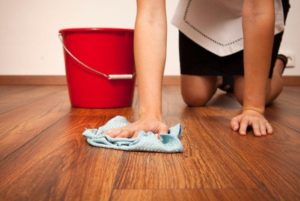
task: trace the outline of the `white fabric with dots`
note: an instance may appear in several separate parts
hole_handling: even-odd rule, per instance
[[[219,56],[226,56],[237,52],[243,49],[242,11],[243,1],[244,0],[180,0],[173,18],[172,23],[182,32],[192,40],[209,51]],[[284,29],[284,22],[283,9],[281,0],[274,0],[275,4],[275,27],[274,34],[281,33]]]

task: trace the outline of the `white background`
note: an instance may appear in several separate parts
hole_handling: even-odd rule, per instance
[[[16,0],[0,0],[0,75],[65,75],[62,48],[57,36],[58,30],[62,28],[79,27],[112,27],[133,28],[136,10],[136,0],[49,0],[28,0],[24,1]],[[294,53],[296,60],[296,66],[300,66],[300,25],[299,21],[300,17],[300,0],[291,0],[292,7],[287,21],[287,25],[281,49],[282,52]],[[169,23],[168,30],[168,54],[165,72],[165,75],[179,75],[178,40],[178,31],[170,22],[176,7],[178,0],[168,0],[167,5],[168,19]],[[292,68],[285,71],[285,75],[300,75],[300,68]]]

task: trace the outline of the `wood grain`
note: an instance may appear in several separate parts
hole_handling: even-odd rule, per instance
[[[42,131],[39,135],[11,154],[2,161],[0,165],[1,170],[0,175],[1,180],[0,185],[1,193],[1,197],[6,200],[30,200],[33,198],[36,200],[95,200],[101,197],[104,200],[108,200],[119,163],[119,159],[122,154],[120,151],[101,150],[88,146],[81,134],[84,128],[101,124],[109,119],[104,116],[92,114],[88,115],[85,110],[75,109],[72,112],[61,119],[46,130]]]
[[[192,190],[115,190],[112,196],[112,201],[129,201],[133,200],[154,201],[158,200],[162,201],[166,201],[170,200],[175,201],[187,201],[185,200],[192,201],[207,200],[216,201],[227,201],[238,200],[249,201],[258,200],[271,201],[275,200],[274,197],[269,196],[266,192],[258,190],[247,190],[225,189],[210,189],[200,190],[194,189]]]
[[[184,134],[182,140],[184,147],[184,153],[174,154],[131,152],[95,148],[88,145],[82,135],[82,131],[87,127],[97,127],[116,115],[123,115],[132,121],[138,117],[138,103],[135,95],[133,107],[112,109],[94,109],[70,108],[66,86],[0,86],[0,110],[0,166],[0,200],[10,201],[25,200],[41,201],[48,200],[85,200],[89,201],[100,200],[120,201],[137,200],[147,201],[158,200],[173,200],[177,201],[186,200],[211,200],[215,201],[224,200],[300,200],[300,127],[299,123],[300,115],[300,87],[286,87],[281,95],[266,111],[266,115],[273,126],[275,131],[273,135],[261,138],[255,137],[251,132],[246,136],[241,136],[231,130],[230,121],[233,116],[239,113],[241,107],[234,98],[219,91],[206,107],[190,108],[186,107],[181,97],[178,86],[171,85],[163,87],[163,105],[164,119],[169,126],[179,122],[184,126]]]
[[[66,76],[62,75],[56,76],[52,75],[0,75],[0,85],[53,85],[67,85]],[[163,85],[169,85],[167,86],[174,85],[180,85],[180,76],[178,75],[165,75],[163,79]],[[284,85],[287,86],[300,86],[300,76],[292,76],[284,75],[283,77]]]
[[[66,115],[69,111],[69,105],[66,90],[56,90],[57,93],[49,93],[43,97],[35,101],[32,100],[26,104],[8,112],[0,114],[0,135],[1,139],[0,144],[0,160],[1,160],[20,147],[31,140],[41,132],[46,129],[54,123],[64,115]],[[15,106],[15,101],[11,104]],[[36,91],[34,89],[33,93],[34,95]],[[43,90],[49,90],[48,88]]]
[[[66,85],[67,81],[66,80],[66,76],[62,75],[58,76],[50,75],[0,75],[0,85],[45,85]]]
[[[2,87],[4,86],[0,86],[0,92],[5,94],[0,100],[0,114],[4,113],[22,105],[26,105],[35,101],[43,97],[47,97],[49,94],[57,92],[62,90],[62,88],[60,87],[34,87],[22,88],[22,91],[18,90],[19,91],[13,90],[9,91],[5,91],[5,88]],[[4,88],[4,92],[2,92],[2,91]],[[30,96],[27,95],[30,94]],[[15,93],[13,92],[16,91]]]

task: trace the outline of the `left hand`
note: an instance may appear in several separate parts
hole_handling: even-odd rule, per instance
[[[272,134],[273,133],[273,129],[269,122],[265,119],[264,115],[254,110],[243,110],[241,114],[238,115],[231,120],[231,126],[234,131],[238,131],[240,135],[246,135],[247,127],[250,126],[252,127],[254,135],[257,136],[264,136],[268,134]]]

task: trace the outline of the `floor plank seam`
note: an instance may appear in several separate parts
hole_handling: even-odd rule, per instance
[[[278,104],[266,110],[266,117],[274,129],[274,134],[262,137],[256,137],[251,130],[243,137],[231,129],[230,121],[241,110],[231,97],[224,96],[218,92],[207,107],[195,108],[189,108],[177,98],[180,94],[180,87],[164,87],[162,92],[164,97],[163,102],[165,124],[170,125],[179,122],[183,125],[183,138],[184,152],[176,154],[118,151],[93,147],[89,145],[81,134],[84,127],[96,128],[116,115],[124,115],[130,122],[138,118],[137,102],[136,95],[132,107],[108,110],[98,109],[72,108],[67,97],[67,88],[57,87],[33,88],[29,91],[25,91],[26,87],[22,88],[12,87],[0,88],[0,91],[9,95],[0,97],[3,106],[1,111],[11,110],[2,115],[2,132],[5,136],[0,139],[1,152],[0,157],[0,200],[105,200],[109,201],[124,200],[235,200],[300,200],[299,188],[300,184],[300,136],[299,127],[300,107],[299,103],[300,93],[300,86],[284,90],[278,100]]]
[[[277,196],[273,194],[270,188],[262,181],[258,179],[260,177],[257,175],[252,173],[254,172],[250,169],[247,172],[243,167],[243,172],[248,176],[253,179],[255,179],[256,184],[258,184],[258,190],[263,190],[264,192],[268,192],[268,195],[272,197],[272,199],[277,200],[278,198]],[[233,153],[235,153],[238,158],[238,160],[242,161],[246,164],[248,165],[248,163],[246,159],[239,154],[235,150],[231,148],[225,140],[224,143],[226,143],[227,146],[223,145],[218,141],[214,139],[211,135],[209,135],[210,139],[214,141],[220,148],[221,146],[223,150],[228,150],[228,152]],[[227,155],[237,166],[241,167],[233,158],[232,156],[227,154]],[[288,183],[285,183],[289,185],[289,183],[286,179],[282,178]],[[198,123],[200,123],[202,125],[201,121],[198,121]],[[203,125],[202,128],[203,126],[205,130],[205,128]],[[207,129],[206,132],[208,132]],[[247,165],[246,167],[248,167]],[[250,172],[250,176],[249,174]]]
[[[31,101],[28,101],[23,104],[17,106],[9,110],[2,112],[0,112],[0,116],[12,111],[17,109],[21,107],[24,107],[25,105],[32,104],[38,101],[39,101],[47,96],[52,95],[58,93],[60,93],[66,89],[62,89],[62,90],[57,91],[49,93],[50,94],[45,94],[44,96],[37,98]]]
[[[118,164],[118,167],[116,172],[116,176],[115,176],[111,191],[109,198],[109,201],[112,201],[114,191],[118,189],[114,188],[116,187],[116,183],[120,177],[120,172],[121,166],[125,152],[123,150],[123,152],[119,160],[120,160]]]
[[[226,141],[223,142],[228,146],[226,146],[224,145],[215,139],[210,135],[212,135],[211,131],[207,130],[205,126],[203,126],[202,122],[198,120],[198,118],[197,117],[197,121],[201,126],[202,124],[203,130],[204,128],[207,133],[211,133],[208,136],[214,143],[218,145],[218,147],[222,147],[223,150],[229,150],[226,152],[234,153],[238,158],[238,160],[242,161],[246,164],[248,164],[247,160],[239,154],[234,149],[230,149],[231,145],[230,147]],[[251,178],[255,178],[255,182],[265,188],[266,188],[265,184],[262,181],[258,180],[258,176],[252,173],[251,169],[250,169],[246,171],[244,170],[246,169],[242,169],[245,174]],[[238,167],[240,167],[239,163],[230,155],[226,154]],[[250,175],[248,174],[249,172],[250,174]]]
[[[57,119],[57,120],[47,127],[41,131],[39,133],[22,145],[7,155],[2,159],[1,158],[0,164],[6,160],[12,155],[24,147],[31,143],[34,143],[37,139],[38,138],[39,138],[44,135],[42,134],[44,133],[53,126],[58,123],[69,114],[68,113],[67,111],[66,114],[62,115],[62,117]]]
[[[296,133],[300,134],[300,130],[299,130],[296,128],[292,127],[288,124],[283,125],[285,124],[281,124],[277,123],[281,126],[284,127],[296,132]]]
[[[197,188],[117,188],[113,189],[114,191],[123,190],[165,190],[171,191],[176,190],[240,190],[245,191],[258,190],[265,191],[269,189],[265,188],[249,188],[231,187],[220,188],[208,187],[199,188],[201,187]]]
[[[7,94],[5,93],[0,94],[0,98],[4,97],[8,95],[17,94],[21,92],[19,91],[14,91],[12,92]],[[30,86],[32,87],[30,87],[23,89],[22,88],[22,92],[26,91],[29,92],[33,89],[37,87]],[[7,86],[3,86],[6,87],[12,88],[13,87]],[[1,87],[2,87],[0,84],[0,90],[1,92]]]

